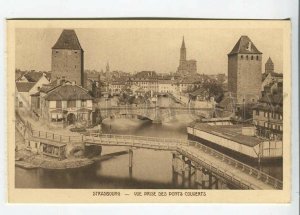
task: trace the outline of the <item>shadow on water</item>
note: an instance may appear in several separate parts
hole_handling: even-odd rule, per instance
[[[109,188],[136,189],[180,189],[195,188],[195,183],[184,183],[180,177],[174,181],[174,174],[172,171],[172,153],[164,151],[157,151],[142,149],[133,149],[133,168],[130,175],[128,164],[128,154],[123,155],[104,161],[99,161],[89,166],[76,169],[58,170],[51,170],[41,169],[27,170],[16,167],[16,177],[15,184],[17,188],[72,188],[76,189],[83,188],[96,188],[111,189]],[[186,125],[189,123],[190,119],[186,120],[176,119],[160,124],[153,124],[150,120],[125,119],[114,119],[106,121],[102,128],[103,133],[125,134],[132,135],[162,137],[187,139]],[[278,163],[264,164],[259,168],[269,174],[282,180],[282,164]],[[112,147],[103,148],[103,152],[114,152],[122,150],[126,150],[126,148],[120,148],[112,149]]]

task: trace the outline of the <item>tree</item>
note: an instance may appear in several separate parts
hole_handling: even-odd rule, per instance
[[[214,81],[210,82],[206,82],[201,86],[208,92],[209,96],[210,97],[214,97],[214,98],[216,102],[220,102],[222,99],[224,95],[224,91],[223,90],[222,85]]]

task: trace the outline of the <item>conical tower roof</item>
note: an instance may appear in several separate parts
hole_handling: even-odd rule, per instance
[[[64,29],[61,34],[59,38],[55,44],[52,48],[53,49],[63,49],[78,50],[82,50],[82,49],[77,36],[75,32],[75,30],[69,29]]]
[[[267,64],[274,64],[271,58],[269,57],[266,63]]]
[[[248,36],[244,35],[240,37],[240,38],[232,50],[228,55],[239,54],[261,54],[263,53],[259,51],[254,44],[250,39]]]

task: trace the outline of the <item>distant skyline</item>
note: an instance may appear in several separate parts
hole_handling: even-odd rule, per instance
[[[282,72],[283,64],[283,39],[282,30],[278,28],[270,29],[258,28],[254,29],[244,28],[239,29],[235,28],[227,28],[222,28],[119,28],[75,29],[77,35],[80,43],[84,51],[84,69],[101,71],[105,69],[107,62],[109,62],[110,70],[119,70],[132,73],[144,70],[153,70],[160,73],[176,72],[179,62],[180,47],[184,35],[187,52],[187,59],[193,59],[197,60],[198,73],[212,74],[223,73],[227,74],[227,55],[232,49],[237,42],[241,35],[247,35],[259,50],[263,53],[262,68],[262,72],[264,72],[264,64],[270,56],[274,63],[276,72]],[[47,71],[51,71],[51,49],[60,35],[63,29],[46,29],[25,28],[16,30],[16,69],[26,70]]]

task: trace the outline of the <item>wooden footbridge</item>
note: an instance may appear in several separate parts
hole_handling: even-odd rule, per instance
[[[185,164],[188,164],[189,173],[193,167],[194,171],[209,171],[214,177],[226,182],[239,189],[264,189],[262,190],[282,189],[283,185],[281,181],[261,171],[225,155],[198,142],[182,139],[150,137],[142,136],[122,135],[106,134],[90,133],[89,135],[65,136],[44,131],[30,130],[28,137],[41,142],[46,140],[61,143],[71,144],[75,142],[81,142],[88,146],[88,145],[111,146],[124,146],[129,148],[129,166],[132,171],[132,165],[133,153],[132,149],[137,148],[142,148],[146,149],[171,151],[173,154],[173,159],[175,154],[181,157]]]

